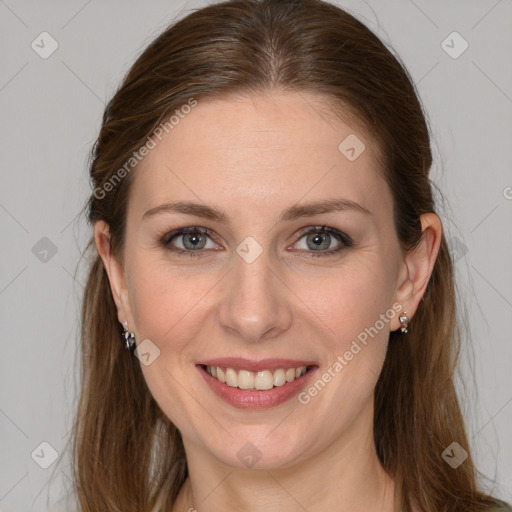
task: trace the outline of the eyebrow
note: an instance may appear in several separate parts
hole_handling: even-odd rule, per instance
[[[299,218],[340,211],[352,211],[368,215],[373,215],[373,213],[360,204],[351,200],[338,198],[299,204],[294,205],[285,210],[281,215],[278,221],[290,221]],[[225,224],[229,223],[228,217],[223,211],[218,208],[199,203],[188,201],[177,201],[163,204],[146,211],[143,215],[143,220],[154,216],[161,213],[179,213],[192,215],[216,221]]]

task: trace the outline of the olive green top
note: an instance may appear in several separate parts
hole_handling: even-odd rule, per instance
[[[500,505],[495,510],[495,512],[512,512],[512,505],[511,507],[508,503],[501,501]]]

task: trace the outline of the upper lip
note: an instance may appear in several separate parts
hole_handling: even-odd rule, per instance
[[[266,370],[271,370],[291,368],[295,368],[303,366],[307,367],[316,365],[316,363],[308,360],[286,359],[278,359],[274,358],[264,359],[256,361],[237,357],[229,357],[227,358],[217,358],[205,360],[197,363],[199,365],[212,366],[224,368],[231,368],[238,371],[241,370],[247,370],[255,372]]]

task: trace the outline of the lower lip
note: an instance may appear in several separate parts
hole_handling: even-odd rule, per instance
[[[299,393],[307,384],[318,367],[313,367],[303,376],[291,382],[287,382],[283,385],[267,390],[244,390],[230,386],[221,382],[207,373],[205,369],[201,366],[196,366],[206,382],[215,394],[233,406],[238,408],[261,409],[273,407],[283,403]]]

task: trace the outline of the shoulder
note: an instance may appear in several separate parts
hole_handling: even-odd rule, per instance
[[[498,506],[493,510],[496,512],[512,512],[512,505],[511,507],[508,503],[498,500]]]

